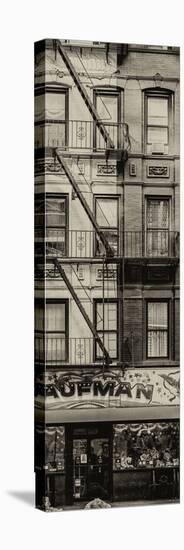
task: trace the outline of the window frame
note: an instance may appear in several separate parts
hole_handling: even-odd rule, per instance
[[[178,464],[175,466],[173,462],[172,466],[167,464],[162,458],[161,460],[162,464],[156,465],[154,470],[158,473],[166,469],[178,468],[180,460],[179,452],[179,443],[180,427],[177,419],[166,419],[164,420],[159,418],[155,420],[141,421],[134,421],[134,423],[126,420],[117,424],[120,429],[116,430],[117,422],[113,422],[113,471],[130,471],[127,463],[121,464],[122,449],[125,459],[127,454],[127,449],[123,448],[121,444],[121,438],[123,433],[125,433],[125,438],[128,444],[128,437],[130,442],[130,447],[135,445],[135,439],[139,437],[144,440],[144,435],[148,435],[149,428],[151,428],[149,435],[157,435],[158,431],[162,440],[162,432],[164,436],[165,430],[173,428],[175,433],[171,431],[172,437],[174,436],[177,444],[176,447],[172,446],[173,450],[177,451],[177,458]],[[140,470],[150,470],[150,468],[154,466],[148,463],[145,456],[145,464],[139,464],[138,469]],[[149,447],[144,445],[144,450],[141,452],[149,452]],[[137,465],[136,463],[131,470],[137,471]],[[143,427],[143,432],[138,435],[139,429]],[[165,448],[160,449],[162,453],[167,448],[165,444]],[[163,425],[163,430],[160,431],[160,424]],[[152,450],[155,446],[154,441],[152,447]],[[138,429],[134,432],[136,425]],[[157,461],[161,458],[157,456]],[[125,429],[121,431],[121,427]],[[133,458],[136,458],[135,454]],[[130,453],[129,457],[132,456]]]
[[[163,360],[167,360],[170,358],[171,346],[170,337],[171,339],[170,328],[170,299],[155,298],[155,299],[151,298],[147,298],[149,299],[146,299],[146,359],[150,361],[155,360],[159,360],[157,361]],[[167,332],[167,355],[157,356],[149,356],[148,353],[148,337],[150,330],[149,332],[148,325],[148,307],[150,303],[163,303],[167,304],[167,329],[164,329],[165,332]],[[157,330],[156,328],[155,331]]]
[[[50,255],[47,252],[47,242],[50,243],[47,240],[46,234],[46,230],[48,229],[52,229],[56,228],[58,230],[65,231],[65,254],[61,257],[68,257],[69,255],[69,195],[65,193],[61,194],[62,193],[47,193],[44,195],[40,194],[36,194],[35,201],[39,200],[43,202],[43,207],[44,209],[42,213],[41,212],[42,218],[42,222],[43,222],[41,226],[36,225],[36,216],[35,219],[35,245],[36,243],[36,230],[40,228],[41,232],[42,232],[45,251],[46,257]],[[65,201],[65,206],[66,210],[65,212],[66,222],[65,226],[50,226],[50,227],[46,225],[46,218],[47,214],[46,209],[46,201],[49,200],[57,201],[57,199],[60,200],[64,199]],[[36,209],[35,211],[35,217],[36,215]]]
[[[117,227],[115,228],[109,226],[106,228],[105,226],[101,226],[98,224],[101,229],[104,233],[105,235],[108,230],[113,232],[117,231],[117,251],[115,255],[116,257],[120,252],[120,197],[121,196],[117,195],[99,194],[101,195],[94,195],[94,212],[95,218],[97,222],[98,223],[97,218],[97,201],[101,199],[104,200],[112,200],[116,201],[117,207]],[[93,247],[93,253],[94,257],[103,257],[101,254],[97,255],[96,251],[97,249],[97,237],[95,232],[94,236]]]
[[[117,148],[121,147],[120,146],[120,133],[121,111],[121,103],[122,105],[121,96],[121,90],[119,89],[103,88],[98,87],[100,88],[95,88],[93,91],[93,103],[96,109],[97,109],[97,98],[100,97],[106,96],[111,97],[117,97],[117,122],[113,121],[106,122],[102,120],[103,125],[106,127],[108,132],[108,126],[110,126],[114,124],[117,124]],[[101,150],[103,148],[98,148],[97,145],[97,130],[96,123],[94,123],[93,126],[93,149],[97,151]],[[105,146],[104,149],[106,148]]]
[[[165,258],[169,257],[171,244],[170,242],[171,226],[172,203],[172,196],[164,195],[146,195],[144,198],[144,230],[145,234],[144,241],[145,251],[146,257],[152,258],[154,257],[158,257],[160,258],[165,257]],[[148,202],[150,201],[167,201],[168,203],[168,228],[164,230],[163,228],[152,229],[152,232],[157,231],[163,231],[167,232],[168,236],[168,251],[167,255],[158,254],[157,256],[152,254],[153,255],[147,255],[147,250],[148,244],[147,237],[149,233],[147,216],[148,216]]]
[[[173,133],[173,92],[169,90],[165,89],[161,89],[153,88],[155,89],[145,90],[144,95],[144,149],[146,155],[157,156],[161,157],[165,155],[168,156],[172,147]],[[148,106],[149,98],[154,98],[167,99],[168,105],[168,122],[167,126],[152,125],[148,124]],[[168,143],[163,146],[167,145],[168,149],[167,152],[159,151],[149,151],[148,146],[152,144],[148,142],[148,127],[159,128],[167,128]]]
[[[43,330],[36,330],[36,322],[35,325],[35,339],[38,335],[42,335],[44,344],[44,359],[40,362],[45,364],[46,368],[54,368],[58,366],[58,363],[63,365],[64,363],[69,361],[69,299],[51,298],[46,298],[45,300],[41,298],[36,298],[35,303],[35,316],[36,314],[36,305],[39,304],[43,306]],[[45,309],[46,304],[65,304],[65,331],[47,331],[45,322],[46,318]],[[47,339],[47,334],[55,333],[63,335],[65,339],[65,357],[63,360],[59,360],[59,362],[46,360],[45,343],[46,337]],[[39,363],[39,359],[35,361]]]
[[[100,338],[102,333],[102,338],[101,338],[103,341],[103,333],[106,334],[112,334],[110,333],[116,334],[116,357],[112,357],[112,361],[116,361],[116,363],[119,359],[119,304],[117,299],[115,298],[105,298],[104,301],[105,304],[116,304],[116,326],[117,328],[113,330],[102,330],[98,331],[97,328],[97,305],[98,303],[103,304],[103,298],[94,298],[93,303],[93,321],[95,328],[96,332],[99,334]],[[103,361],[103,357],[98,357],[97,351],[97,347],[98,343],[94,341],[94,362],[101,362]],[[105,346],[105,341],[104,344]],[[108,347],[107,350],[108,352]],[[110,356],[110,351],[109,354]]]
[[[68,257],[69,255],[69,198],[68,194],[52,194],[46,193],[45,198],[45,204],[47,199],[60,200],[64,199],[65,201],[65,209],[66,209],[65,213],[65,217],[66,221],[65,226],[60,226],[60,229],[58,229],[58,226],[56,226],[56,229],[60,230],[65,232],[65,253],[62,257]],[[55,228],[54,226],[48,227],[50,226],[45,226],[45,229],[51,229]],[[45,235],[45,243],[47,243],[47,238]],[[45,217],[47,214],[45,209],[45,211]]]
[[[64,149],[68,148],[69,140],[69,88],[61,86],[56,83],[49,83],[44,86],[42,85],[37,85],[35,88],[35,101],[37,96],[44,95],[44,111],[43,120],[35,121],[35,133],[37,126],[42,126],[45,128],[45,124],[60,124],[65,125],[65,144]],[[58,94],[65,94],[65,118],[60,120],[61,119],[45,119],[45,97],[47,93]],[[44,136],[44,148],[52,148],[52,146],[46,144]],[[36,149],[42,149],[37,144]],[[61,148],[63,147],[58,146]]]

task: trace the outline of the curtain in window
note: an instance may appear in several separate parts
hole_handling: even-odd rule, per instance
[[[65,93],[47,93],[46,95],[45,108],[45,118],[57,120],[65,120]]]
[[[57,331],[61,332],[65,332],[65,304],[59,303],[46,303],[45,323],[45,327],[46,331],[56,332]]]
[[[45,329],[47,333],[46,340],[46,360],[54,362],[63,361],[65,358],[66,341],[65,328],[66,317],[65,310],[65,304],[57,303],[46,303],[45,324]]]
[[[155,152],[164,153],[168,154],[168,97],[163,97],[157,96],[151,97],[151,96],[147,98],[148,103],[147,108],[147,152],[153,153]]]
[[[161,302],[149,302],[148,305],[148,357],[167,357],[168,353],[168,304]]]
[[[163,127],[168,125],[168,100],[167,98],[155,97],[149,97],[148,100],[148,124],[150,125]]]
[[[44,305],[40,304],[37,304],[35,310],[36,311],[35,318],[35,325],[36,341],[35,345],[36,351],[36,359],[42,361],[44,360],[54,362],[62,361],[66,359],[66,317],[65,304],[59,303],[46,303],[45,310],[44,314]],[[45,333],[44,330],[44,322],[45,324]]]
[[[48,93],[46,94],[37,95],[35,99],[35,118],[36,122],[39,121],[44,121],[45,119],[58,120],[65,120],[65,93]]]
[[[42,147],[59,147],[64,148],[66,144],[65,129],[65,123],[58,123],[54,122],[56,123],[46,123],[43,129],[44,129],[45,145],[42,145]],[[40,131],[42,131],[42,128],[40,128]]]
[[[35,101],[35,121],[41,124],[37,124],[35,128],[35,147],[65,147],[65,133],[66,111],[66,100],[65,93],[47,93],[36,96]],[[45,121],[45,124],[42,123]]]
[[[169,201],[166,199],[160,199],[151,200],[151,199],[147,201],[147,256],[167,256],[169,251]]]

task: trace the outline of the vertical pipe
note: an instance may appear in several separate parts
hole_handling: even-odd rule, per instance
[[[124,368],[124,256],[123,254],[122,263],[122,273],[119,274],[119,277],[121,274],[122,278],[122,282],[121,291],[122,301],[121,299],[122,306],[121,310],[122,318],[122,351],[121,349],[122,357],[122,364]]]
[[[105,283],[104,278],[104,255],[103,257],[103,270],[102,283],[103,299],[103,306],[102,310],[103,324],[102,331],[103,329],[103,348],[104,346],[104,338],[105,334],[104,336],[105,320],[105,315],[104,298]],[[104,350],[103,352],[103,377],[104,375]]]

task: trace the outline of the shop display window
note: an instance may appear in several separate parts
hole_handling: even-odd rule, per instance
[[[113,427],[113,467],[114,471],[131,469],[150,468],[169,468],[179,466],[179,427],[178,423],[164,422],[148,423],[137,424],[115,424]]]
[[[53,427],[48,427],[45,429],[37,427],[36,430],[37,445],[37,449],[40,449],[40,453],[38,450],[38,457],[37,463],[41,466],[48,471],[58,471],[64,472],[65,468],[65,430],[64,426],[55,426]],[[41,452],[45,447],[45,455],[44,459],[43,461],[41,457],[43,453]],[[42,461],[45,464],[41,464]]]

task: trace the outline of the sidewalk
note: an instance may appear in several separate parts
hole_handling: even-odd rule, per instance
[[[145,500],[141,501],[137,501],[109,502],[107,501],[108,504],[110,504],[111,508],[125,508],[130,507],[147,506],[164,505],[164,504],[168,505],[173,504],[179,504],[180,502],[181,501],[174,499],[166,500],[162,499],[164,500],[148,501]],[[82,503],[75,503],[74,505],[70,506],[63,506],[62,509],[64,511],[84,510],[86,505],[89,501],[87,501]],[[96,509],[106,509],[104,508],[93,508]]]

